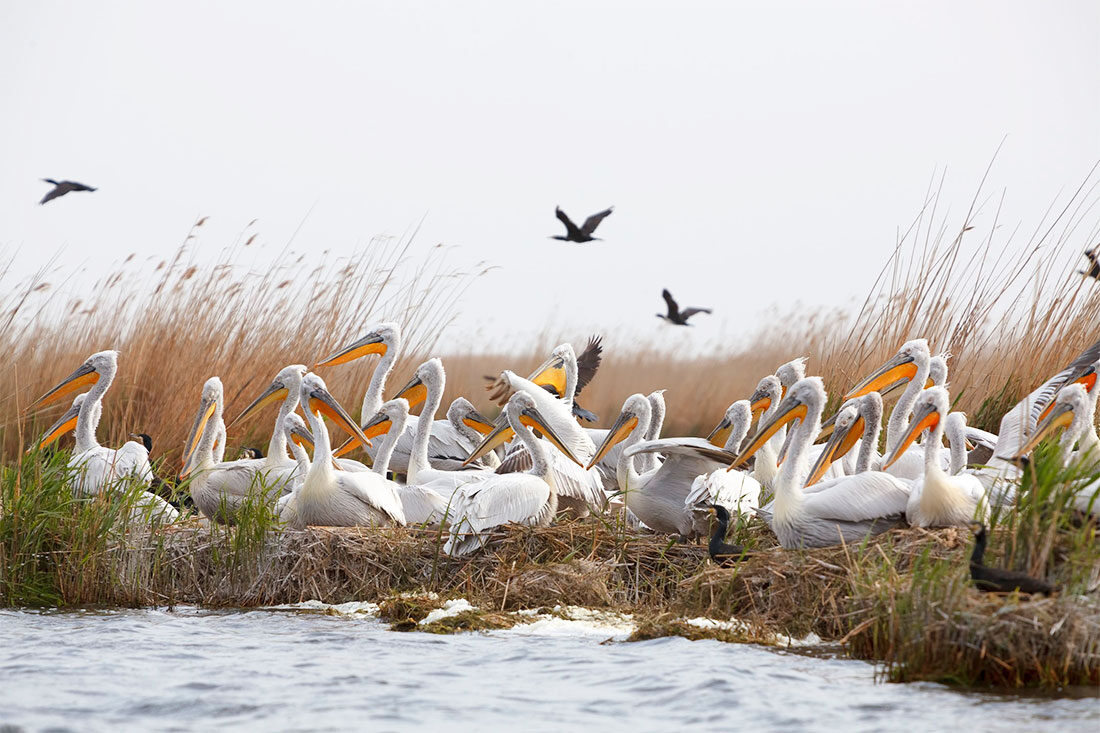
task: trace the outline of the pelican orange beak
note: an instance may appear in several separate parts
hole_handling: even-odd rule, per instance
[[[296,425],[291,428],[289,436],[292,441],[299,446],[312,450],[314,449],[314,438],[311,432],[303,426]]]
[[[309,391],[307,401],[308,409],[318,416],[324,415],[328,417],[365,447],[369,447],[371,442],[356,423],[330,393],[325,389],[318,386]]]
[[[624,410],[620,415],[595,453],[592,459],[585,468],[590,469],[601,461],[614,446],[627,438],[638,424],[638,417],[631,410]]]
[[[523,410],[520,416],[520,422],[528,427],[539,431],[543,437],[568,458],[579,466],[584,466],[561,440],[554,430],[545,420],[537,408],[530,407]]]
[[[764,390],[756,390],[749,399],[752,419],[756,421],[771,405],[771,398]]]
[[[911,356],[898,354],[854,387],[843,398],[847,400],[862,396],[874,391],[880,392],[899,380],[907,381],[914,378],[917,370],[915,362]]]
[[[79,367],[62,381],[29,405],[24,412],[53,403],[72,393],[77,392],[96,383],[100,376],[93,366],[86,362]]]
[[[929,403],[922,406],[914,412],[914,416],[901,440],[883,463],[881,470],[885,471],[901,456],[923,431],[935,427],[941,419],[940,411],[934,405]]]
[[[380,411],[373,416],[362,428],[363,432],[370,438],[385,434],[389,432],[393,425],[392,420],[385,412]]]
[[[1024,444],[1014,458],[1018,460],[1034,449],[1044,438],[1061,428],[1068,428],[1074,419],[1075,413],[1072,406],[1066,403],[1060,404],[1056,402],[1044,413],[1046,417],[1040,421],[1034,432]]]
[[[235,419],[226,427],[228,429],[241,422],[264,407],[272,403],[285,400],[288,395],[288,388],[279,380],[274,380],[262,394],[258,397]]]
[[[388,346],[381,335],[376,332],[372,332],[317,363],[315,367],[333,366],[347,363],[372,354],[385,355],[388,350]]]
[[[743,464],[773,436],[780,428],[796,419],[804,419],[807,414],[807,406],[799,399],[793,396],[781,401],[776,412],[771,419],[759,427],[757,433],[746,447],[742,450],[728,470],[732,470]]]
[[[483,435],[487,435],[493,431],[494,427],[494,423],[479,412],[475,410],[469,410],[461,419],[462,423]]]
[[[552,356],[538,367],[529,380],[541,387],[550,387],[554,389],[558,397],[564,397],[566,390],[566,375],[564,367],[564,359],[559,356]]]
[[[820,480],[832,463],[839,459],[848,453],[863,434],[865,425],[862,415],[858,417],[848,425],[836,428],[832,433],[828,442],[811,470],[805,486],[810,486]]]
[[[42,450],[65,434],[75,429],[79,414],[81,405],[74,404],[52,425],[48,428],[40,439],[37,444],[37,449]],[[33,446],[29,451],[34,449]]]
[[[503,413],[499,425],[494,426],[493,430],[486,434],[483,440],[463,463],[462,465],[468,465],[484,456],[497,447],[510,441],[514,436],[514,432]]]
[[[414,375],[412,379],[399,391],[395,398],[403,398],[408,401],[410,410],[425,401],[427,394],[427,389],[419,375]]]
[[[194,469],[193,460],[196,448],[204,433],[208,422],[214,413],[217,405],[215,400],[204,399],[200,405],[198,418],[186,443],[182,463],[182,469],[179,475],[180,480],[186,479]]]
[[[710,433],[707,437],[708,442],[717,447],[723,448],[732,430],[732,423],[725,415],[722,419]]]
[[[1072,376],[1065,386],[1076,383],[1081,384],[1087,392],[1091,393],[1095,387],[1097,382],[1097,373],[1093,365],[1089,365],[1078,374]],[[1052,411],[1055,403],[1053,402],[1039,415],[1039,422],[1043,421]]]

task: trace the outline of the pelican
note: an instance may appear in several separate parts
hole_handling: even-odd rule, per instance
[[[385,322],[374,327],[364,336],[319,362],[316,367],[341,365],[374,354],[382,355],[375,368],[361,405],[360,420],[366,423],[381,409],[386,382],[399,355],[402,342],[401,328],[394,322]],[[461,470],[464,457],[476,443],[470,443],[446,419],[431,423],[428,450],[433,465],[440,469]],[[399,437],[389,464],[389,471],[399,474],[407,474],[415,433],[421,419],[410,415],[404,432]],[[412,409],[427,395],[422,391],[415,397],[406,395]],[[336,450],[336,456],[342,456],[354,447],[354,443],[346,443]]]
[[[482,439],[494,429],[494,423],[482,414],[464,397],[457,397],[451,404],[447,411],[447,418],[457,432],[463,436],[472,446],[480,443]],[[483,456],[482,463],[488,468],[496,469],[501,463],[500,456],[497,451],[490,451]]]
[[[967,526],[974,518],[987,521],[989,508],[984,486],[976,476],[964,473],[951,476],[943,470],[940,458],[944,433],[944,421],[948,414],[950,402],[946,388],[933,387],[923,391],[915,402],[913,419],[885,461],[884,468],[888,468],[923,431],[931,431],[924,447],[925,468],[922,477],[912,483],[906,511],[906,519],[912,526],[929,527]]]
[[[872,471],[822,482],[814,493],[803,493],[800,485],[808,470],[809,449],[819,429],[826,396],[820,377],[808,377],[794,384],[771,419],[762,423],[757,433],[732,464],[731,470],[745,461],[784,425],[801,417],[790,443],[789,453],[774,482],[775,499],[770,506],[770,525],[782,546],[788,548],[832,546],[844,542],[858,542],[868,536],[889,530],[903,516],[908,498],[908,486],[889,474]],[[764,508],[757,513],[769,520]]]
[[[616,444],[624,443],[617,467],[617,479],[627,507],[634,516],[654,531],[690,537],[696,533],[691,510],[687,505],[687,499],[696,478],[728,464],[732,455],[699,438],[677,438],[643,441],[651,419],[652,408],[646,396],[634,393],[625,402],[618,418],[589,462],[590,467],[599,462]],[[658,468],[639,475],[635,467],[634,456],[651,452],[663,454],[667,459]]]
[[[300,398],[315,441],[314,456],[309,470],[300,486],[282,506],[280,516],[291,528],[301,529],[309,525],[342,526],[403,526],[406,522],[401,502],[392,482],[373,472],[350,472],[335,468],[328,430],[323,421],[322,414],[327,415],[366,444],[368,440],[359,427],[329,393],[322,378],[312,373],[301,379]]]
[[[779,376],[772,374],[761,379],[749,400],[752,417],[759,417],[760,422],[766,422],[774,415],[787,388],[783,384]],[[785,440],[786,427],[783,427],[767,442],[758,450],[751,475],[760,484],[770,488],[778,471],[777,463],[780,449]],[[715,446],[724,447],[727,443],[732,427],[727,412],[724,417],[708,436],[708,440]],[[782,371],[788,380],[801,369],[804,370],[804,359],[799,359],[781,366],[777,371]],[[740,446],[734,446],[732,450],[737,450]]]
[[[720,506],[727,512],[727,516],[740,514],[753,515],[758,507],[761,485],[747,473],[742,471],[728,471],[724,466],[709,473],[697,476],[693,482],[684,504],[694,520],[692,536],[705,536],[715,506]],[[747,435],[752,418],[750,403],[746,400],[740,400],[733,403],[727,410],[725,420],[732,426],[723,449],[735,453]]]
[[[1087,435],[1095,432],[1095,416],[1097,403],[1096,390],[1091,394],[1080,383],[1071,383],[1059,391],[1051,410],[1020,449],[1021,456],[1035,448],[1044,438],[1060,428],[1064,429],[1059,444],[1064,466],[1068,466],[1073,463],[1088,460],[1095,463],[1100,460],[1100,453],[1095,446],[1089,445]],[[1100,516],[1100,478],[1075,491],[1074,507],[1083,513]],[[1080,445],[1076,452],[1073,445]]]
[[[587,461],[595,452],[595,445],[588,431],[580,426],[572,415],[572,401],[577,381],[576,358],[571,345],[564,343],[555,348],[550,358],[535,372],[534,381],[522,378],[508,370],[501,372],[498,389],[527,392],[538,406],[540,414],[553,426],[555,432],[569,449],[569,454],[582,461]],[[556,452],[549,452],[548,457],[559,508],[576,516],[586,516],[592,506],[601,512],[606,504],[602,471],[593,465],[587,466],[567,460]],[[496,427],[471,454],[468,461],[475,460],[496,446],[510,439],[514,433],[503,414]],[[528,469],[532,464],[524,443],[508,451],[497,472],[504,473]],[[540,380],[558,385],[563,398],[558,398],[541,387]]]
[[[232,461],[215,461],[213,446],[223,424],[224,390],[220,377],[212,377],[205,382],[202,390],[200,406],[185,448],[185,463],[180,475],[181,481],[190,478],[190,493],[195,506],[206,516],[216,521],[232,524],[243,504],[252,496],[266,502],[291,491],[297,467],[296,462],[286,459],[285,464],[275,468],[269,468],[268,457],[261,459],[240,459]],[[284,458],[287,450],[282,447]]]
[[[269,441],[267,453],[262,459],[262,470],[276,474],[281,474],[294,467],[296,462],[287,456],[288,449],[287,434],[284,424],[284,418],[295,411],[299,405],[301,380],[309,370],[304,364],[288,365],[280,370],[267,388],[235,419],[229,424],[228,429],[243,421],[267,405],[277,401],[281,403],[273,432]]]
[[[450,555],[468,555],[485,544],[487,531],[506,523],[512,522],[535,526],[547,526],[557,512],[557,494],[550,467],[546,446],[547,441],[571,460],[577,460],[542,413],[534,397],[524,390],[513,395],[504,411],[510,426],[533,458],[530,471],[504,474],[495,474],[483,480],[460,487],[455,493],[451,510],[451,533],[443,550]],[[537,440],[529,426],[539,429],[546,441]]]
[[[95,495],[114,488],[124,481],[133,480],[146,487],[152,483],[153,475],[146,448],[140,442],[128,441],[116,450],[101,446],[95,437],[102,412],[102,398],[111,385],[117,371],[118,352],[109,350],[93,354],[71,374],[29,406],[27,410],[50,404],[83,387],[91,385],[88,392],[75,398],[70,408],[46,433],[39,444],[44,448],[70,429],[75,431],[75,445],[69,464],[76,474],[72,488],[76,496]],[[138,520],[142,513],[166,521],[175,521],[179,512],[162,498],[146,490],[136,499],[130,521]]]
[[[449,499],[452,491],[448,491],[446,497],[434,490],[431,485],[415,485],[410,482],[403,484],[390,481],[399,497],[406,522],[411,525],[438,525],[442,523],[447,514]],[[403,432],[405,423],[409,416],[409,406],[407,400],[400,398],[385,402],[377,414],[364,426],[365,430],[378,428],[385,431],[386,437],[375,456],[373,472],[385,480],[389,461],[398,438]]]
[[[860,397],[888,386],[900,379],[907,379],[906,388],[895,404],[888,420],[886,434],[886,452],[891,453],[901,440],[901,436],[909,421],[913,408],[929,377],[932,357],[926,339],[918,338],[905,343],[893,357],[848,392],[845,399]],[[888,473],[906,480],[919,479],[924,471],[924,447],[910,443],[908,449],[891,462]],[[945,460],[940,469],[949,468]]]
[[[818,454],[817,459],[804,485],[808,490],[824,477],[834,478],[840,475],[852,475],[868,471],[872,466],[872,461],[877,459],[877,446],[881,429],[882,399],[878,392],[871,392],[866,395],[846,401],[835,415],[835,428],[823,449]],[[849,459],[857,443],[859,447],[858,454],[853,463],[844,466],[843,471],[829,476],[830,465],[839,459]]]

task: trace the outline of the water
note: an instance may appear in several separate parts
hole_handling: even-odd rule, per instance
[[[668,638],[641,643],[600,643],[622,630],[555,620],[506,631],[448,636],[391,632],[375,618],[280,611],[214,612],[195,609],[58,612],[0,611],[0,723],[28,730],[182,730],[186,729],[391,730],[457,728],[488,730],[561,730],[590,726],[623,731],[759,729],[855,731],[905,728],[909,731],[948,729],[1094,731],[1100,730],[1100,700],[1093,696],[1054,698],[959,692],[937,684],[876,684],[871,665],[858,661],[824,658],[754,646]]]

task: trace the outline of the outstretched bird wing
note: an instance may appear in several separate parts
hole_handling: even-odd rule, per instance
[[[63,195],[70,190],[61,183],[54,186],[43,198],[39,203],[41,205]]]
[[[668,312],[668,317],[671,321],[676,319],[680,316],[678,305],[671,294],[667,289],[663,289],[662,296],[667,304]]]
[[[708,308],[690,307],[685,309],[681,313],[681,317],[685,320],[698,313],[712,314],[712,309]]]
[[[579,394],[588,383],[592,380],[602,361],[602,337],[598,335],[592,335],[589,340],[583,352],[577,357],[578,377],[575,395]]]
[[[591,236],[603,219],[610,215],[613,211],[613,207],[609,207],[609,208],[601,212],[592,215],[587,218],[582,226],[581,231],[584,235]]]
[[[568,237],[578,236],[581,232],[578,228],[560,208],[561,207],[556,207],[555,213],[557,218],[563,223],[566,228]]]
[[[68,186],[68,190],[73,191],[95,191],[95,188],[75,181],[63,181],[61,185]]]

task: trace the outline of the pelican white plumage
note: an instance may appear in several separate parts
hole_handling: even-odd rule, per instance
[[[1083,384],[1074,382],[1060,389],[1050,411],[1037,426],[1034,432],[1020,448],[1021,456],[1032,450],[1046,437],[1059,429],[1063,429],[1059,444],[1063,464],[1068,467],[1072,464],[1085,462],[1084,466],[1100,467],[1100,449],[1089,440],[1089,433],[1095,433],[1095,417],[1097,406],[1096,388],[1090,393]],[[1100,516],[1100,479],[1096,479],[1075,491],[1074,506],[1083,513]]]
[[[319,362],[316,367],[334,366],[347,363],[376,353],[382,357],[375,368],[362,402],[360,420],[365,424],[381,409],[386,382],[400,353],[402,341],[401,330],[397,323],[388,322],[376,325],[364,336]],[[428,452],[432,466],[442,470],[462,470],[463,459],[476,444],[470,442],[446,420],[437,420],[430,424]],[[406,474],[420,417],[409,415],[404,432],[398,437],[388,470],[397,474]],[[412,410],[426,398],[426,391],[396,396],[406,398]],[[335,451],[338,458],[355,448],[354,443],[346,443]],[[368,453],[373,457],[373,448],[367,448]]]
[[[286,416],[293,413],[298,407],[300,399],[300,387],[302,379],[309,370],[304,364],[288,365],[280,370],[266,389],[235,419],[229,424],[228,429],[242,422],[269,404],[278,401],[280,406],[266,453],[262,460],[264,471],[281,473],[293,468],[296,462],[288,456],[287,432],[284,423]]]
[[[307,374],[301,381],[300,398],[313,434],[315,448],[313,460],[305,479],[282,507],[280,516],[290,527],[299,529],[309,525],[342,526],[400,526],[406,524],[401,502],[393,483],[373,472],[352,472],[340,470],[334,465],[330,437],[321,415],[326,415],[365,443],[369,442],[359,427],[329,393],[322,379],[315,374]]]
[[[646,396],[636,393],[628,397],[616,421],[589,462],[589,467],[594,465],[618,443],[624,444],[617,466],[617,478],[626,506],[634,516],[654,531],[679,534],[685,537],[694,536],[694,526],[692,513],[686,503],[695,479],[729,463],[733,455],[700,438],[668,438],[650,441],[642,441],[649,426],[652,408]],[[633,458],[648,452],[659,453],[666,459],[658,468],[638,474]]]
[[[885,459],[884,467],[889,467],[924,430],[930,430],[924,448],[925,468],[921,477],[910,484],[910,494],[906,509],[906,517],[911,525],[925,527],[968,526],[972,520],[987,522],[989,506],[985,488],[977,477],[966,473],[951,476],[943,470],[941,458],[944,422],[948,414],[950,402],[947,390],[942,387],[933,387],[923,391],[915,403],[913,417],[898,443]]]
[[[189,488],[193,503],[205,516],[222,523],[235,523],[237,514],[247,500],[257,500],[274,504],[279,496],[292,490],[297,469],[297,463],[286,458],[285,442],[282,447],[284,461],[273,468],[269,468],[268,457],[216,462],[213,447],[217,436],[223,434],[224,388],[219,377],[212,377],[204,383],[198,412],[185,447],[185,461],[179,479],[189,481]]]
[[[75,446],[69,464],[75,473],[72,489],[76,496],[93,495],[119,487],[130,480],[148,488],[154,478],[147,449],[137,441],[128,441],[118,449],[111,449],[100,445],[95,436],[102,413],[102,399],[116,376],[118,352],[109,350],[93,354],[71,374],[29,406],[28,410],[50,404],[83,387],[90,385],[89,391],[75,399],[71,407],[47,432],[39,445],[43,447],[71,429],[75,431]],[[136,498],[131,522],[144,516],[157,518],[161,521],[175,521],[179,512],[159,496],[145,490]]]
[[[487,540],[486,532],[498,526],[512,522],[535,526],[546,526],[557,512],[557,496],[546,448],[547,441],[571,460],[576,459],[542,414],[533,396],[523,390],[512,395],[504,411],[511,428],[526,446],[533,460],[530,471],[493,475],[481,481],[464,485],[455,492],[451,508],[451,533],[443,549],[449,555],[466,555],[483,546]],[[547,440],[541,441],[535,437],[529,426],[539,430]]]
[[[709,473],[697,476],[693,482],[684,505],[692,518],[693,526],[692,537],[705,536],[709,530],[711,512],[716,505],[722,505],[733,518],[739,514],[752,516],[759,505],[761,484],[744,471],[730,471],[724,466]],[[733,402],[726,412],[724,420],[732,426],[723,449],[735,453],[747,435],[752,418],[750,402],[745,399]]]
[[[445,496],[433,489],[432,484],[422,485],[407,482],[403,484],[391,482],[401,502],[406,523],[412,525],[438,525],[444,522],[453,488]],[[400,398],[385,402],[374,417],[366,424],[365,429],[385,429],[386,437],[375,455],[373,471],[385,480],[389,462],[399,435],[403,434],[404,426],[409,416],[409,406],[407,400]],[[437,482],[432,482],[437,486],[444,485]]]
[[[792,436],[787,456],[774,482],[775,501],[757,512],[768,521],[782,546],[787,548],[832,546],[844,542],[857,542],[868,536],[888,530],[903,516],[909,493],[908,486],[897,478],[886,473],[871,471],[821,482],[815,492],[807,493],[800,488],[809,468],[809,449],[819,429],[826,396],[821,378],[810,376],[793,385],[771,419],[762,423],[757,433],[738,456],[731,469],[745,461],[784,425],[800,418]]]

